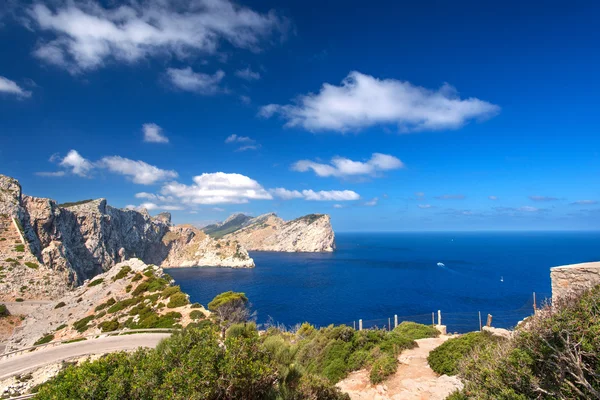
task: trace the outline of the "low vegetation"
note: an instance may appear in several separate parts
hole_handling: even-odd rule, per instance
[[[119,271],[113,278],[113,282],[126,277],[132,270],[130,266],[123,266]]]
[[[67,304],[66,303],[61,301],[62,302],[57,303],[54,308],[54,309],[58,309],[63,307]]]
[[[25,262],[24,264],[28,267],[32,269],[38,269],[39,267],[40,266],[36,263],[32,262]]]
[[[408,321],[404,321],[397,326],[394,330],[394,332],[410,339],[415,340],[427,338],[434,338],[439,336],[440,332],[434,327],[430,325],[426,325],[420,324],[413,322]]]
[[[88,286],[89,287],[97,286],[98,285],[102,283],[103,283],[104,280],[101,278],[94,280],[89,283]]]
[[[555,302],[552,307],[545,308],[519,326],[510,340],[500,340],[474,346],[470,353],[458,363],[458,373],[465,384],[465,388],[462,392],[453,394],[452,400],[474,399],[479,400],[494,398],[522,400],[531,399],[587,399],[600,398],[600,326],[600,285],[580,296],[565,299]]]
[[[479,346],[488,346],[492,345],[500,339],[486,332],[471,332],[448,340],[429,353],[428,362],[431,368],[437,373],[441,375],[456,375],[459,371],[459,363],[475,349]]]
[[[88,200],[84,200],[73,202],[68,202],[60,204],[59,203],[59,207],[66,208],[84,204],[91,202],[94,199],[86,199]]]
[[[54,339],[54,335],[52,334],[48,334],[37,340],[34,344],[34,346],[45,344],[50,342]]]
[[[11,315],[5,304],[0,304],[0,318],[6,317]]]

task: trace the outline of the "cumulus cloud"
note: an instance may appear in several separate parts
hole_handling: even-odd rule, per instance
[[[519,207],[495,207],[494,210],[500,213],[515,216],[519,215],[528,214],[543,213],[548,211],[548,209],[540,208],[529,206],[523,206]]]
[[[340,209],[345,207],[341,204],[335,204],[334,203],[333,208]]]
[[[493,195],[492,195],[488,196],[489,201],[490,200],[494,200],[492,201],[498,200],[498,197]]]
[[[238,77],[249,81],[257,80],[261,78],[261,77],[260,73],[251,70],[249,66],[247,68],[235,71],[235,75]]]
[[[164,185],[161,190],[161,194],[167,196],[172,196],[177,199],[186,204],[222,204],[226,203],[239,204],[246,203],[250,200],[269,200],[273,198],[271,194],[267,191],[256,181],[244,175],[233,173],[215,172],[217,173],[205,173],[193,178],[194,184],[187,185],[176,182],[171,182]]]
[[[415,196],[417,196],[418,198],[422,198],[426,195],[425,194],[424,192],[415,192]]]
[[[203,73],[194,72],[191,67],[181,68],[183,69],[168,68],[166,73],[169,80],[175,87],[181,90],[192,92],[205,95],[211,95],[219,92],[222,90],[219,85],[225,74],[222,70],[219,70],[212,75]]]
[[[403,168],[404,166],[401,160],[393,156],[379,153],[373,153],[371,158],[367,162],[355,161],[342,157],[334,157],[329,164],[318,163],[308,160],[300,160],[293,164],[291,168],[295,171],[304,172],[311,170],[317,175],[321,177],[345,177],[363,175],[368,175],[375,176],[378,172]]]
[[[170,170],[165,170],[138,160],[138,161],[125,158],[118,156],[103,157],[97,164],[100,168],[105,168],[114,173],[120,174],[131,178],[134,183],[149,185],[157,182],[176,178],[178,176],[177,172]]]
[[[3,93],[16,96],[22,98],[30,97],[32,92],[27,91],[22,88],[15,82],[11,80],[4,77],[0,76],[0,93]]]
[[[594,200],[577,200],[579,201],[572,202],[571,205],[594,205],[598,204],[598,201]]]
[[[227,0],[202,0],[187,2],[172,0],[127,0],[116,7],[105,7],[103,2],[59,0],[51,3],[38,2],[27,9],[28,18],[25,22],[29,27],[47,34],[39,43],[33,54],[45,62],[65,68],[73,73],[100,68],[108,62],[122,62],[130,64],[152,56],[165,55],[184,60],[191,56],[217,53],[221,44],[226,43],[235,47],[257,51],[261,49],[261,45],[276,34],[285,33],[287,21],[274,12],[260,13]]]
[[[422,209],[428,209],[433,208],[433,206],[429,204],[419,204],[418,207]]]
[[[435,196],[436,199],[443,200],[460,200],[465,199],[466,196],[462,194],[443,194],[445,195]]]
[[[307,200],[314,201],[347,201],[356,200],[360,199],[360,195],[354,191],[348,190],[344,190],[340,191],[336,190],[324,191],[320,191],[316,192],[312,190],[303,190],[302,193],[303,197]]]
[[[409,132],[433,130],[458,129],[472,119],[482,120],[490,118],[499,113],[501,107],[476,98],[460,99],[456,89],[446,83],[436,91],[413,85],[409,82],[390,79],[380,79],[352,70],[339,87],[325,82],[319,93],[311,93],[298,97],[293,104],[284,105],[270,104],[262,107],[258,115],[268,118],[277,114],[286,121],[285,127],[301,127],[310,131],[336,131],[340,132],[357,131],[374,125],[397,125],[400,132]]]
[[[532,195],[534,196],[529,196],[529,199],[536,202],[545,202],[558,201],[559,199],[555,197],[544,196]]]
[[[284,188],[277,188],[273,189],[270,189],[270,193],[274,196],[281,199],[286,200],[294,199],[303,197],[302,193],[296,190],[288,190]]]
[[[169,139],[163,134],[161,127],[154,123],[148,123],[144,124],[143,123],[144,142],[157,143],[168,143]]]
[[[141,204],[138,206],[132,205],[128,205],[124,208],[128,209],[139,210],[137,211],[144,209],[148,211],[156,210],[173,211],[177,211],[182,210],[185,208],[181,206],[171,205],[163,205],[150,202],[146,202]]]
[[[84,177],[88,176],[89,173],[94,167],[93,163],[83,157],[75,150],[70,150],[64,158],[60,161],[59,165],[65,168],[70,170],[71,173]]]
[[[62,177],[66,175],[65,171],[57,171],[53,172],[36,172],[35,174],[39,176],[46,177]]]
[[[360,195],[354,191],[346,190],[339,191],[339,190],[322,191],[306,190],[301,191],[295,190],[288,190],[284,188],[276,188],[269,191],[272,195],[283,200],[288,200],[300,198],[311,201],[348,201],[360,199]]]

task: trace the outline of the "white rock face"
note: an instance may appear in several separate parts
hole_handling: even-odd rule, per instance
[[[167,260],[168,266],[185,266],[189,265],[212,266],[251,267],[254,263],[245,250],[236,245],[225,245],[211,239],[195,228],[180,229],[171,225],[170,213],[163,213],[153,218],[145,210],[139,211],[118,209],[107,205],[105,198],[61,206],[53,200],[22,195],[20,184],[15,179],[0,175],[0,218],[10,221],[10,217],[15,217],[20,221],[27,244],[27,252],[47,267],[55,271],[67,282],[78,284],[108,270],[119,262],[135,257],[152,264],[161,265]],[[163,240],[167,234],[171,234],[168,241]]]
[[[287,222],[272,213],[257,217],[249,221],[240,229],[223,237],[224,240],[236,240],[245,248],[251,251],[305,252],[332,252],[335,248],[335,236],[331,225],[330,216],[325,214],[310,214]]]
[[[551,268],[552,294],[552,299],[554,303],[560,298],[578,294],[584,291],[592,288],[600,284],[600,262],[585,263],[562,266]]]

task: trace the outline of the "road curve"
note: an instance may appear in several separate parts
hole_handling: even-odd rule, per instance
[[[126,350],[133,350],[139,347],[153,348],[163,339],[167,338],[171,335],[167,333],[144,333],[128,335],[104,337],[97,339],[91,339],[84,341],[66,344],[61,344],[54,347],[45,348],[37,351],[14,356],[6,359],[0,360],[0,381],[11,376],[21,374],[35,370],[46,365],[59,362],[68,359],[87,355],[107,353]]]

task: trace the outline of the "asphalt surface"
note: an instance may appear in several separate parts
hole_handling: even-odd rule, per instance
[[[37,369],[49,364],[55,363],[72,358],[95,354],[102,354],[119,351],[128,350],[132,350],[142,347],[153,348],[163,339],[167,338],[171,335],[167,333],[142,333],[136,334],[117,336],[112,336],[96,339],[89,339],[85,341],[58,345],[31,352],[27,352],[6,358],[0,359],[0,380],[5,379],[11,376],[26,373]]]

